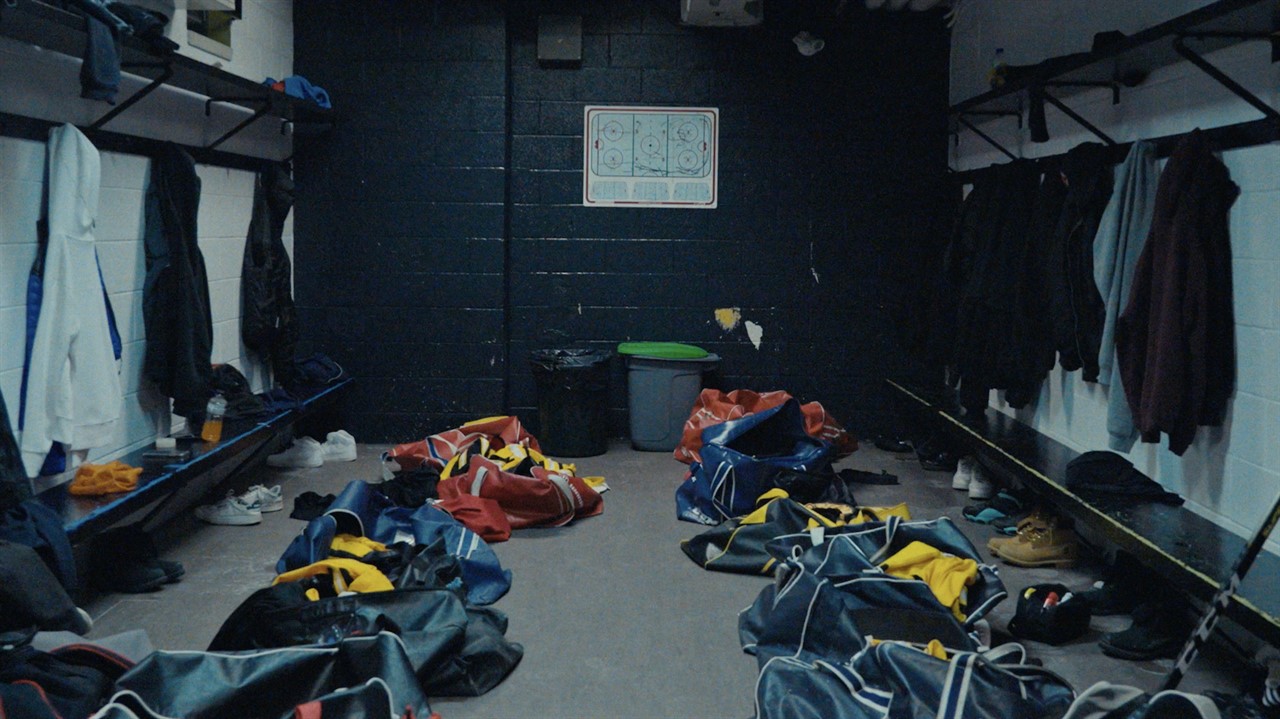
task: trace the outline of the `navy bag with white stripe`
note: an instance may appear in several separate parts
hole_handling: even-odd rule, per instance
[[[944,661],[903,643],[886,642],[869,646],[846,663],[818,660],[810,663],[798,657],[777,657],[764,665],[756,686],[756,714],[759,719],[825,719],[832,716],[853,719],[1056,719],[1064,714],[1076,696],[1069,683],[1051,671],[1024,663],[1026,657],[1019,645],[1006,645],[986,653],[951,652]]]
[[[701,462],[691,463],[689,477],[676,489],[677,515],[683,520],[713,525],[753,511],[760,495],[776,486],[776,479],[783,470],[799,470],[813,474],[827,469],[834,458],[834,445],[811,436],[806,432],[803,412],[795,399],[790,399],[781,405],[737,419],[706,427],[702,432]]]

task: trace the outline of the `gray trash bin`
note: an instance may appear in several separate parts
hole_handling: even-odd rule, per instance
[[[694,359],[672,359],[635,355],[627,357],[628,379],[628,406],[630,418],[630,435],[633,448],[645,451],[673,451],[679,444],[685,423],[702,388],[702,374],[717,367],[720,357],[709,353],[706,357]]]

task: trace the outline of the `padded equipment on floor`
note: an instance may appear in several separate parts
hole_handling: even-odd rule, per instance
[[[703,434],[706,429],[712,426],[778,407],[793,398],[787,392],[779,390],[760,393],[744,389],[734,390],[727,393],[714,389],[704,389],[699,395],[685,424],[681,441],[673,454],[678,461],[688,464],[702,461],[700,450],[705,441]],[[804,426],[807,433],[814,437],[831,443],[835,446],[837,458],[846,456],[857,450],[857,440],[818,402],[810,402],[800,406],[805,419]]]
[[[805,420],[798,402],[789,399],[781,405],[737,419],[710,426],[703,430],[701,455],[702,461],[691,464],[689,475],[676,491],[677,514],[680,519],[706,524],[714,524],[750,512],[759,496],[775,486],[775,478],[782,469],[796,469],[812,472],[826,469],[833,459],[833,444],[811,437],[805,430]]]
[[[1061,584],[1048,583],[1029,586],[1019,595],[1015,615],[1008,623],[1008,630],[1016,637],[1058,645],[1079,637],[1088,631],[1091,615],[1089,603],[1082,598],[1071,593],[1069,588]]]
[[[378,679],[389,689],[396,708],[411,708],[414,716],[430,716],[430,710],[404,641],[392,632],[383,631],[370,636],[348,637],[328,647],[309,646],[238,653],[218,653],[187,651],[156,651],[120,678],[115,687],[134,696],[128,697],[117,693],[113,702],[136,702],[157,716],[282,717],[299,705],[319,700],[334,693]]]
[[[707,570],[747,574],[772,574],[778,560],[766,550],[766,543],[778,537],[808,531],[821,527],[823,532],[868,521],[878,521],[892,512],[906,512],[905,504],[892,508],[859,508],[844,506],[839,509],[839,516],[832,518],[832,505],[808,505],[792,500],[782,489],[773,489],[760,497],[762,504],[749,514],[732,519],[699,535],[681,542],[681,548],[692,561]]]
[[[275,566],[278,574],[312,564],[329,556],[334,538],[340,533],[366,537],[384,543],[392,543],[405,538],[412,538],[415,544],[426,546],[441,538],[449,552],[458,558],[469,602],[478,605],[492,604],[510,589],[511,572],[502,568],[497,556],[482,538],[442,510],[429,505],[413,509],[394,506],[366,482],[355,480],[347,485],[324,515],[308,523],[301,534],[295,537]]]
[[[837,716],[847,719],[991,719],[1047,719],[1061,716],[1076,697],[1067,681],[1046,669],[1026,664],[1024,655],[1008,656],[1003,646],[987,653],[955,652],[941,660],[915,647],[897,642],[885,642],[867,647],[845,663],[823,660],[807,661],[800,657],[776,657],[765,664],[756,687],[756,716],[760,719],[824,719]]]
[[[924,644],[937,639],[948,648],[972,650],[977,646],[947,607],[941,605],[925,582],[881,574],[848,541],[835,541],[814,549],[805,560],[791,559],[779,565],[774,583],[764,588],[751,606],[739,615],[739,636],[745,652],[755,655],[762,666],[775,656],[793,656],[810,660],[850,657],[867,646],[868,638],[909,641]]]
[[[534,450],[541,450],[538,440],[525,430],[516,416],[494,416],[466,423],[457,428],[431,436],[419,441],[397,445],[384,454],[383,459],[395,461],[402,469],[412,469],[425,464],[441,469],[456,455],[484,437],[495,450],[510,444],[523,444]]]
[[[966,592],[966,597],[961,606],[964,626],[971,627],[1007,596],[1007,591],[994,568],[985,561],[961,530],[947,517],[929,521],[903,521],[899,516],[888,516],[887,521],[841,528],[836,536],[817,537],[813,533],[804,531],[778,537],[766,545],[767,552],[779,560],[795,556],[813,569],[833,550],[821,548],[823,543],[838,540],[850,544],[850,551],[858,552],[871,566],[878,566],[913,542],[921,542],[953,556],[973,560],[977,563],[977,576]]]

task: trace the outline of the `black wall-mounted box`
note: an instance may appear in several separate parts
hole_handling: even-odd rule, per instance
[[[579,65],[582,60],[582,17],[575,15],[539,15],[538,22],[537,58],[540,64],[561,66],[570,65]]]

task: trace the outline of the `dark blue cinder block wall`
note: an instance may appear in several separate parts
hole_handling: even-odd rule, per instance
[[[724,388],[786,389],[804,400],[819,399],[860,436],[882,430],[892,413],[883,378],[910,370],[888,308],[910,290],[910,256],[936,242],[946,158],[947,36],[937,15],[851,11],[839,18],[825,16],[833,3],[769,1],[765,26],[746,30],[680,27],[678,1],[621,0],[616,2],[308,3],[295,14],[296,71],[329,90],[341,122],[330,137],[300,144],[297,156],[297,291],[305,334],[360,377],[352,429],[363,441],[407,440],[486,414],[512,410],[535,425],[536,392],[526,358],[533,348],[569,346],[611,348],[624,340],[670,340],[697,343],[724,358],[715,382]],[[717,107],[721,120],[718,210],[582,208],[583,107],[594,103]],[[584,57],[579,67],[542,67],[536,59],[537,16],[550,13],[582,15]],[[626,434],[625,374],[617,362],[611,403],[614,433]],[[802,28],[824,36],[826,48],[814,57],[802,57],[789,39]],[[727,330],[715,318],[717,308],[737,308],[743,321]],[[745,332],[748,320],[764,330],[758,348]]]

